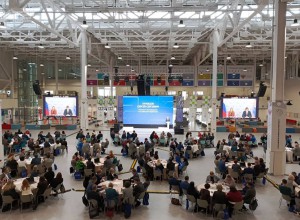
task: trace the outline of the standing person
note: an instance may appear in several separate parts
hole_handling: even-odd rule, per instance
[[[66,110],[65,108],[63,115],[66,116],[73,116],[73,113],[71,109],[69,109],[69,106],[66,106]]]

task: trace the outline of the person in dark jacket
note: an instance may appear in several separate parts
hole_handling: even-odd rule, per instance
[[[200,198],[201,200],[205,200],[209,203],[207,204],[210,204],[211,200],[209,188],[210,188],[210,184],[207,183],[203,186],[205,187],[201,189],[200,192]]]
[[[58,172],[55,178],[51,181],[50,186],[54,189],[60,184],[64,183],[63,182],[62,174],[59,172]]]
[[[88,192],[87,193],[87,198],[88,200],[92,200],[93,199],[97,201],[98,207],[99,210],[103,210],[104,208],[104,200],[102,196],[101,197],[97,189],[97,185],[93,184],[92,186],[92,190]]]
[[[55,176],[55,174],[52,169],[52,167],[48,167],[48,169],[46,173],[44,175],[45,179],[49,182],[47,183],[51,183]]]
[[[199,191],[196,189],[195,184],[193,181],[191,181],[189,186],[187,190],[187,194],[193,196],[194,196],[194,197],[196,200],[199,199],[200,195]],[[197,212],[197,205],[195,205],[194,213],[195,212]]]

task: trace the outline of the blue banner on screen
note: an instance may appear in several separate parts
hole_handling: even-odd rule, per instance
[[[173,96],[123,96],[123,124],[128,125],[166,125],[166,121],[170,121],[171,125],[173,122]]]
[[[223,118],[243,118],[245,119],[258,118],[258,99],[256,98],[251,98],[243,97],[237,98],[239,97],[235,97],[233,98],[223,98],[221,101],[222,110],[219,112],[221,113],[220,117]]]

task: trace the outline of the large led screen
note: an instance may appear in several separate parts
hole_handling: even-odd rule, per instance
[[[239,97],[236,97],[232,98],[223,98],[221,101],[221,106],[220,117],[223,118],[238,118],[251,119],[258,118],[258,100],[257,98]]]
[[[76,96],[44,96],[44,103],[43,101],[44,106],[43,110],[44,116],[50,116],[69,117],[74,117],[78,116],[78,100]]]
[[[171,125],[173,122],[173,96],[123,96],[123,124],[126,125],[166,125],[166,122],[169,121]]]

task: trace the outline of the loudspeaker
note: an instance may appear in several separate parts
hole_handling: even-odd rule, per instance
[[[121,124],[117,123],[115,124],[114,125],[114,132],[117,133],[120,131],[120,125]]]
[[[161,77],[159,75],[157,78],[157,82],[160,83],[161,83]]]
[[[33,84],[32,87],[33,85],[33,89],[36,95],[42,95],[42,92],[40,88],[39,81],[40,80],[36,80]]]
[[[181,76],[180,75],[178,79],[181,84],[183,81],[183,77]]]
[[[172,72],[172,67],[168,67],[168,73],[171,74]]]
[[[150,88],[150,84],[148,83],[146,83],[145,86],[145,92],[147,96],[150,96],[151,94]]]
[[[138,79],[137,81],[137,85],[138,95],[140,96],[144,96],[145,94],[145,83],[144,79]]]
[[[258,90],[257,97],[264,97],[267,87],[265,84],[261,83],[260,82],[259,92]]]

